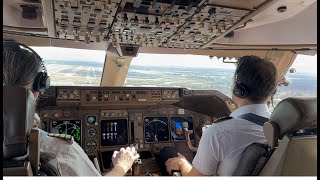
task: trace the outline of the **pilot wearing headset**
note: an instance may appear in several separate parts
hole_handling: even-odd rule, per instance
[[[165,162],[167,172],[170,174],[175,170],[180,170],[183,176],[208,176],[212,175],[225,176],[231,176],[235,171],[242,153],[248,145],[254,142],[265,142],[265,137],[263,131],[263,123],[267,121],[271,115],[266,102],[276,93],[277,79],[277,71],[275,66],[270,61],[264,60],[256,56],[243,56],[237,63],[237,67],[235,72],[232,90],[233,94],[232,98],[239,108],[231,113],[229,117],[218,119],[203,133],[199,143],[197,153],[193,160],[192,165],[188,162],[184,156],[178,153],[177,156],[169,159]]]
[[[47,73],[47,71],[41,58],[34,50],[23,44],[10,40],[4,40],[3,43],[4,48],[3,51],[3,86],[18,86],[23,87],[32,91],[36,99],[38,98],[39,94],[49,88],[50,84],[50,78]],[[61,167],[61,176],[101,176],[81,147],[76,143],[71,143],[55,137],[49,137],[45,131],[41,131],[40,138],[40,152],[49,152],[55,154]],[[132,165],[139,157],[134,147],[127,147],[126,149],[122,148],[118,151],[115,151],[112,157],[113,168],[106,176],[123,176],[130,169]],[[40,118],[36,113],[35,118],[35,126],[40,125]]]

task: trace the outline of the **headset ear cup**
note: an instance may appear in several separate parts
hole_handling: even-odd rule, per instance
[[[40,90],[40,80],[43,72],[39,72],[34,80],[33,87],[33,91],[35,91],[39,92]]]
[[[241,84],[237,84],[237,86],[236,84],[233,90],[233,94],[237,97],[242,99],[246,97],[248,93],[246,88],[245,86]]]
[[[34,81],[33,88],[34,91],[38,91],[38,92],[48,89],[50,85],[50,77],[46,75],[48,74],[44,72],[39,72],[36,77]]]

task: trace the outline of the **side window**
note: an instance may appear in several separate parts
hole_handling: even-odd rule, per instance
[[[313,56],[305,55],[297,55],[296,59],[292,65],[285,73],[283,77],[279,82],[280,84],[278,87],[277,92],[274,97],[274,108],[282,100],[288,97],[317,97],[317,55]]]

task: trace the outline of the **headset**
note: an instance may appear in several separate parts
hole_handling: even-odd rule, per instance
[[[50,78],[47,74],[47,70],[41,57],[32,49],[26,45],[22,44],[12,40],[3,40],[3,46],[13,51],[27,50],[29,51],[38,59],[42,66],[42,71],[38,73],[34,80],[33,87],[33,91],[37,91],[42,93],[50,87]]]
[[[249,88],[245,84],[240,81],[239,82],[238,76],[239,68],[240,70],[243,63],[243,60],[238,66],[235,72],[235,85],[233,89],[233,94],[237,97],[243,99],[247,97],[250,92]],[[271,95],[272,99],[277,90],[276,87],[270,91],[269,95]]]
[[[237,97],[242,99],[246,97],[249,93],[249,91],[246,85],[243,83],[239,81],[238,76],[239,69],[240,69],[243,63],[244,62],[240,62],[240,63],[237,68],[235,72],[235,85],[233,89],[233,94]]]

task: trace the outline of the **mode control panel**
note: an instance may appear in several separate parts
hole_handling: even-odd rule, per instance
[[[124,118],[128,116],[128,112],[125,110],[101,110],[100,115],[101,118],[117,117],[124,117]]]
[[[93,88],[89,88],[85,89],[80,87],[75,88],[73,87],[56,87],[56,96],[52,96],[52,100],[56,100],[57,106],[69,106],[78,105],[82,106],[93,105],[111,105],[120,104],[118,105],[130,104],[134,105],[145,104],[155,105],[159,103],[166,103],[164,104],[172,103],[175,101],[179,101],[181,96],[183,95],[183,89],[181,88],[126,88],[101,87]]]

